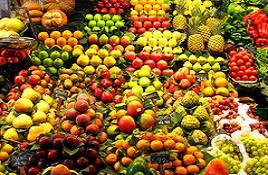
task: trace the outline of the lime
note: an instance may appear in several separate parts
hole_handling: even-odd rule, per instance
[[[65,61],[69,60],[69,53],[65,51],[66,52],[62,52],[61,57],[62,60]]]
[[[111,19],[111,18],[110,14],[106,14],[104,15],[103,16],[103,20],[107,21]]]
[[[92,31],[97,32],[95,31],[100,31],[100,28],[96,26],[94,27],[93,27]]]
[[[39,58],[42,59],[48,58],[49,56],[47,52],[48,51],[40,51],[39,54]]]
[[[110,29],[111,32],[117,29],[117,27],[113,26],[111,26]]]
[[[124,22],[120,21],[117,21],[115,24],[116,27],[119,28],[123,27],[124,26]]]
[[[120,20],[121,20],[121,16],[117,15],[114,15],[112,18],[113,21],[116,22]]]
[[[102,19],[102,15],[100,14],[95,14],[94,16],[94,20],[97,21],[101,20]]]
[[[53,65],[57,68],[59,68],[63,66],[64,65],[64,61],[62,59],[58,58],[54,60]]]
[[[57,73],[57,69],[54,67],[49,67],[48,69],[50,73],[55,74]]]
[[[89,20],[88,26],[91,27],[95,27],[97,24],[97,22],[93,20],[91,20],[90,22]]]
[[[49,67],[53,65],[53,60],[51,58],[47,58],[43,60],[43,64],[45,67]]]
[[[33,64],[34,65],[39,65],[43,62],[37,57],[33,57],[31,60],[31,61]]]
[[[109,27],[114,26],[114,22],[112,20],[108,20],[107,22],[106,20],[106,26]]]
[[[103,28],[105,25],[105,21],[101,20],[100,19],[97,23],[97,25],[98,27]]]
[[[60,58],[61,55],[59,51],[53,51],[50,55],[51,58],[53,59]]]
[[[38,66],[40,70],[46,70],[46,68],[42,65],[40,65]]]
[[[91,20],[93,20],[94,16],[91,14],[87,14],[85,18],[90,21]]]

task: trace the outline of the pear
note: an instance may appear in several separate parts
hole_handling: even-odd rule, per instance
[[[97,54],[97,50],[93,48],[90,48],[86,50],[85,54],[89,56],[91,59],[92,56]]]
[[[142,69],[138,72],[138,76],[141,77],[150,77],[150,71],[143,69]]]
[[[115,59],[113,56],[107,56],[109,57],[105,57],[103,63],[105,65],[108,67],[111,67],[115,65],[116,64],[116,60]]]
[[[104,45],[107,44],[109,39],[107,35],[103,34],[104,35],[101,35],[99,39],[99,43],[100,45]]]
[[[40,101],[40,102],[36,104],[37,110],[44,111],[42,112],[48,113],[48,112],[50,108],[49,104],[45,101],[43,100]]]
[[[17,112],[27,113],[31,111],[32,111],[33,105],[32,101],[27,98],[21,98],[19,99],[15,102],[14,107]]]
[[[188,60],[188,56],[186,54],[182,54],[177,57],[178,61],[187,61]]]
[[[198,59],[197,58],[195,55],[190,55],[188,59],[188,61],[192,64],[196,63]]]
[[[225,59],[221,57],[217,57],[216,59],[216,63],[217,62],[221,65],[225,64]]]
[[[47,118],[47,116],[45,112],[38,110],[37,111],[37,112],[33,114],[32,118],[33,116],[33,121],[39,123],[45,122]]]
[[[193,68],[192,67],[192,64],[188,61],[186,61],[183,65],[183,67],[185,67],[189,69]]]
[[[119,67],[113,66],[113,67],[109,69],[110,74],[112,75],[121,74],[121,70],[122,71]]]
[[[98,52],[98,56],[99,54],[100,58],[104,58],[109,56],[109,54],[108,50],[104,49],[100,49]]]
[[[214,64],[216,61],[214,57],[210,56],[207,58],[207,62],[211,65],[215,65]]]
[[[53,127],[50,123],[46,122],[45,123],[41,123],[40,126],[41,127],[43,128],[43,133],[46,134],[44,133],[49,133],[53,128]]]
[[[207,63],[203,65],[202,68],[203,70],[207,72],[210,71],[211,67],[209,63]]]
[[[149,94],[155,92],[156,90],[156,88],[152,85],[148,86],[145,90],[145,92]]]
[[[200,62],[199,64],[198,62],[194,64],[192,68],[195,72],[199,72],[202,68],[202,65],[201,67]]]
[[[97,55],[95,55],[91,58],[90,63],[92,66],[98,66],[102,63],[102,59]]]
[[[75,57],[77,57],[83,54],[83,50],[79,48],[77,48],[72,51],[72,55]]]
[[[43,100],[49,104],[51,107],[54,103],[54,101],[52,97],[48,95],[43,95]]]
[[[153,81],[153,83],[154,87],[158,90],[161,89],[162,85],[163,85],[161,81],[157,80]]]
[[[8,124],[12,124],[12,123],[16,117],[14,114],[14,112],[10,112],[5,119],[5,120]]]
[[[4,139],[18,141],[19,139],[18,133],[17,132],[15,128],[10,128],[4,132],[3,137]]]
[[[31,141],[35,141],[40,135],[44,133],[43,127],[39,126],[32,126],[29,130],[29,132],[27,136],[27,140],[33,142]]]
[[[26,129],[32,126],[33,125],[33,121],[32,121],[31,117],[25,114],[22,114],[20,115],[16,118],[13,120],[12,124],[14,128],[25,129]]]
[[[80,66],[84,66],[82,67],[89,65],[90,61],[89,57],[86,55],[83,54],[79,56],[77,60],[77,64]]]
[[[207,58],[206,58],[202,56],[201,56],[199,57],[198,58],[198,63],[201,63],[199,64],[204,65],[206,62],[207,64]]]
[[[132,91],[137,97],[141,98],[142,97],[143,89],[141,86],[137,85],[136,85],[134,86],[133,86],[131,90],[132,90]]]
[[[215,63],[212,67],[212,70],[216,72],[221,70],[221,67],[219,63]]]
[[[30,88],[26,88],[23,92],[21,96],[22,98],[26,98],[32,101],[32,102],[37,101],[41,99],[41,94],[29,87]]]

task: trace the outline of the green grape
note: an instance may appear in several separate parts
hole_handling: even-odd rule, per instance
[[[265,163],[268,162],[268,157],[259,157],[261,158],[256,159],[258,158],[252,158],[248,160],[245,170],[247,174],[248,173],[250,175],[254,173],[258,175],[261,174],[259,175],[267,174],[268,172],[268,165]]]
[[[244,136],[240,138],[240,139],[244,145],[247,152],[251,158],[254,157],[265,157],[263,156],[268,155],[268,139],[266,138],[261,139],[252,137],[253,136]]]
[[[226,140],[222,141],[218,141],[216,144],[219,150],[223,152],[225,154],[232,158],[232,159],[241,161],[242,159],[242,155],[239,148],[233,141],[229,140]]]

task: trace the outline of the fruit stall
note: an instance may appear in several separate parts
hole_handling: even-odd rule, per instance
[[[268,4],[266,0],[45,0],[20,0],[16,1],[2,0],[0,10],[0,175],[230,175],[268,175]]]

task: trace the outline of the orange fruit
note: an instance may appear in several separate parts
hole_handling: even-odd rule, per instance
[[[1,151],[0,154],[0,161],[4,161],[8,159],[9,157],[8,153],[3,151]]]
[[[66,39],[68,39],[73,36],[72,32],[68,30],[66,30],[62,32],[62,36]]]
[[[148,167],[149,165],[149,167],[155,169],[156,171],[159,167],[159,164],[155,163],[149,163]]]
[[[135,7],[135,10],[138,11],[138,12],[143,10],[143,6],[141,4],[137,4]]]
[[[224,87],[228,86],[228,80],[227,79],[222,77],[220,77],[216,78],[216,80],[214,82],[217,87]]]
[[[186,154],[194,154],[195,151],[198,151],[197,147],[193,146],[189,146],[191,147],[186,148]]]
[[[173,175],[174,173],[170,170],[164,170],[164,175]]]
[[[129,145],[128,141],[124,141],[123,140],[122,145],[124,149],[128,149],[130,147],[130,143]]]
[[[123,157],[121,160],[122,165],[127,166],[131,164],[132,163],[132,159],[128,157]]]
[[[115,146],[118,150],[119,149],[123,147],[123,140],[118,140],[116,141],[115,142]]]
[[[65,46],[67,42],[67,40],[63,37],[59,37],[56,42],[57,42],[57,46],[58,45],[61,47]]]
[[[186,165],[191,165],[195,163],[196,162],[196,158],[192,155],[191,154],[187,154],[183,156],[183,163]]]
[[[176,161],[175,159],[172,163],[172,164],[174,167],[178,167],[182,165],[182,161],[178,159]]]
[[[138,152],[137,151],[134,147],[129,147],[127,150],[127,155],[133,158],[137,156]]]
[[[180,152],[184,151],[185,147],[186,146],[182,143],[179,142],[175,144],[175,150],[179,151]]]
[[[139,2],[139,0],[131,0],[130,2],[132,6],[133,4],[133,6],[138,4]]]
[[[77,39],[82,39],[84,36],[83,32],[79,31],[75,31],[73,34],[73,37]]]
[[[198,167],[200,168],[204,168],[206,165],[206,161],[204,159],[200,159],[199,157],[198,162]]]
[[[62,48],[62,52],[63,51],[71,52],[73,50],[72,46],[68,45],[64,45]]]
[[[143,5],[145,5],[147,2],[147,0],[139,0],[139,3]]]
[[[108,154],[105,159],[106,163],[107,163],[111,165],[115,164],[117,160],[117,155],[113,153],[109,154]]]
[[[10,153],[12,152],[13,148],[10,144],[4,144],[1,149],[1,151],[5,152]]]
[[[176,143],[174,143],[176,142],[171,139],[169,139],[165,141],[164,144],[164,148],[168,150],[173,149],[174,148]]]
[[[51,38],[47,38],[47,40],[46,38],[44,42],[47,47],[49,47],[49,48],[54,46],[55,44],[55,40]]]
[[[195,151],[193,155],[198,159],[198,158],[203,159],[204,157],[203,153],[199,151]]]
[[[165,169],[169,169],[172,168],[172,164],[173,166],[172,162],[166,162],[168,163],[164,163],[163,166]]]
[[[176,167],[175,174],[178,175],[187,175],[187,169],[185,167],[179,166],[180,167]]]
[[[152,11],[152,5],[148,4],[147,3],[144,7],[144,11],[149,12],[151,9]]]
[[[184,137],[179,135],[176,135],[173,140],[176,142],[179,142],[184,143]]]
[[[68,40],[68,44],[73,47],[78,44],[78,40],[75,38],[74,37],[70,37]]]
[[[59,38],[60,36],[61,38],[61,32],[57,31],[53,31],[50,33],[50,37],[55,40]]]
[[[170,6],[167,4],[165,3],[161,5],[162,10],[166,11],[169,10]]]
[[[143,140],[139,140],[136,145],[137,149],[146,149],[150,147],[150,142],[146,140],[142,139]]]
[[[188,165],[190,166],[186,166],[188,167],[186,168],[188,173],[191,174],[197,174],[199,171],[200,170],[198,166],[196,165]]]
[[[162,8],[161,7],[159,4],[155,4],[154,6],[153,4],[153,10],[158,11]]]
[[[46,32],[40,32],[38,35],[38,39],[42,41],[43,41],[49,37],[48,33]]]
[[[150,145],[151,149],[155,151],[159,151],[163,149],[163,143],[162,142],[158,140],[153,140],[155,141],[152,141]]]

